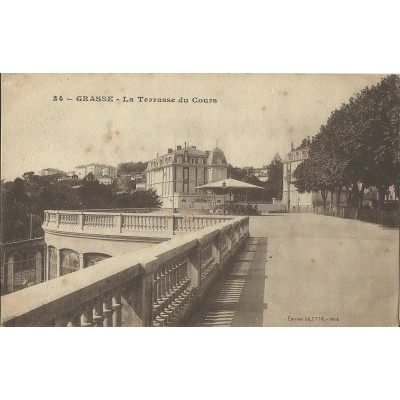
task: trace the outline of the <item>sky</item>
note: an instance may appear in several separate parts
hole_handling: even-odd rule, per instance
[[[291,142],[296,146],[307,136],[313,136],[326,121],[332,111],[364,88],[380,81],[382,75],[254,74],[22,74],[9,75],[2,75],[1,129],[2,133],[2,179],[12,180],[28,171],[39,171],[44,168],[55,168],[68,172],[78,165],[93,162],[115,165],[122,162],[147,161],[179,145],[193,145],[202,150],[211,150],[217,145],[223,150],[229,163],[239,167],[248,166],[259,167],[270,163],[277,152],[283,157],[290,150]],[[76,101],[78,96],[113,96],[113,102]],[[138,96],[150,98],[175,98],[176,103],[139,102]],[[193,103],[195,97],[203,99],[217,99],[211,103]],[[122,102],[124,97],[133,98],[134,102]],[[178,103],[181,97],[188,99],[188,103]]]

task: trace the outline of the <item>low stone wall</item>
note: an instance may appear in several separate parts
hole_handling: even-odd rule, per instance
[[[400,212],[397,210],[381,210],[366,208],[362,208],[358,209],[353,207],[329,207],[325,208],[321,207],[314,207],[313,212],[317,214],[329,216],[334,216],[347,219],[356,219],[361,221],[373,223],[395,228],[399,227],[400,217]]]

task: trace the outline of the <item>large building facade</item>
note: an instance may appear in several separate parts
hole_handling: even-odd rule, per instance
[[[301,162],[308,158],[308,156],[311,140],[309,136],[305,139],[304,139],[299,147],[295,148],[292,146],[291,150],[283,160],[283,191],[282,204],[289,210],[301,207],[311,207],[318,196],[318,193],[299,193],[296,187],[293,183],[293,173]]]
[[[146,171],[146,189],[154,189],[161,199],[163,208],[176,208],[180,209],[191,208],[197,208],[199,204],[208,202],[196,189],[198,187],[207,183],[222,180],[227,178],[228,166],[225,156],[222,150],[217,147],[211,151],[203,151],[199,150],[194,146],[187,147],[177,146],[176,151],[170,148],[166,154],[149,161]]]

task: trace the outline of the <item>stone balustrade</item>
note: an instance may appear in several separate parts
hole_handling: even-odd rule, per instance
[[[249,217],[238,217],[177,237],[149,248],[103,260],[92,266],[75,272],[2,297],[1,326],[82,326],[86,327],[117,326],[177,326],[197,307],[215,279],[234,256],[249,235]],[[85,213],[47,212],[45,223],[72,226],[84,226]],[[90,223],[100,224],[103,229],[111,229],[120,215],[100,215],[98,219],[90,217]],[[152,229],[168,226],[164,219],[159,219]],[[144,221],[138,227],[148,226],[149,221]],[[199,219],[196,223],[199,228],[203,226]]]
[[[69,232],[95,234],[141,235],[145,232],[149,232],[153,236],[168,236],[176,234],[191,232],[212,226],[233,218],[226,216],[197,215],[185,214],[140,213],[103,211],[56,211],[48,210],[44,212],[44,220],[43,227],[44,231]]]

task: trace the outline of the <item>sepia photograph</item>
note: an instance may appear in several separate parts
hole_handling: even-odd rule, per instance
[[[132,397],[175,399],[183,395],[195,399],[387,399],[398,393],[400,245],[399,239],[400,115],[400,60],[398,56],[398,2],[305,1],[189,2],[181,0],[69,2],[6,0],[2,5],[0,73],[1,137],[0,269],[0,370],[3,397],[126,399]],[[116,329],[68,329],[75,327],[120,328]]]
[[[391,74],[22,74],[1,75],[1,326],[8,327],[306,327],[399,326],[399,194],[400,140],[399,132],[400,76]]]

